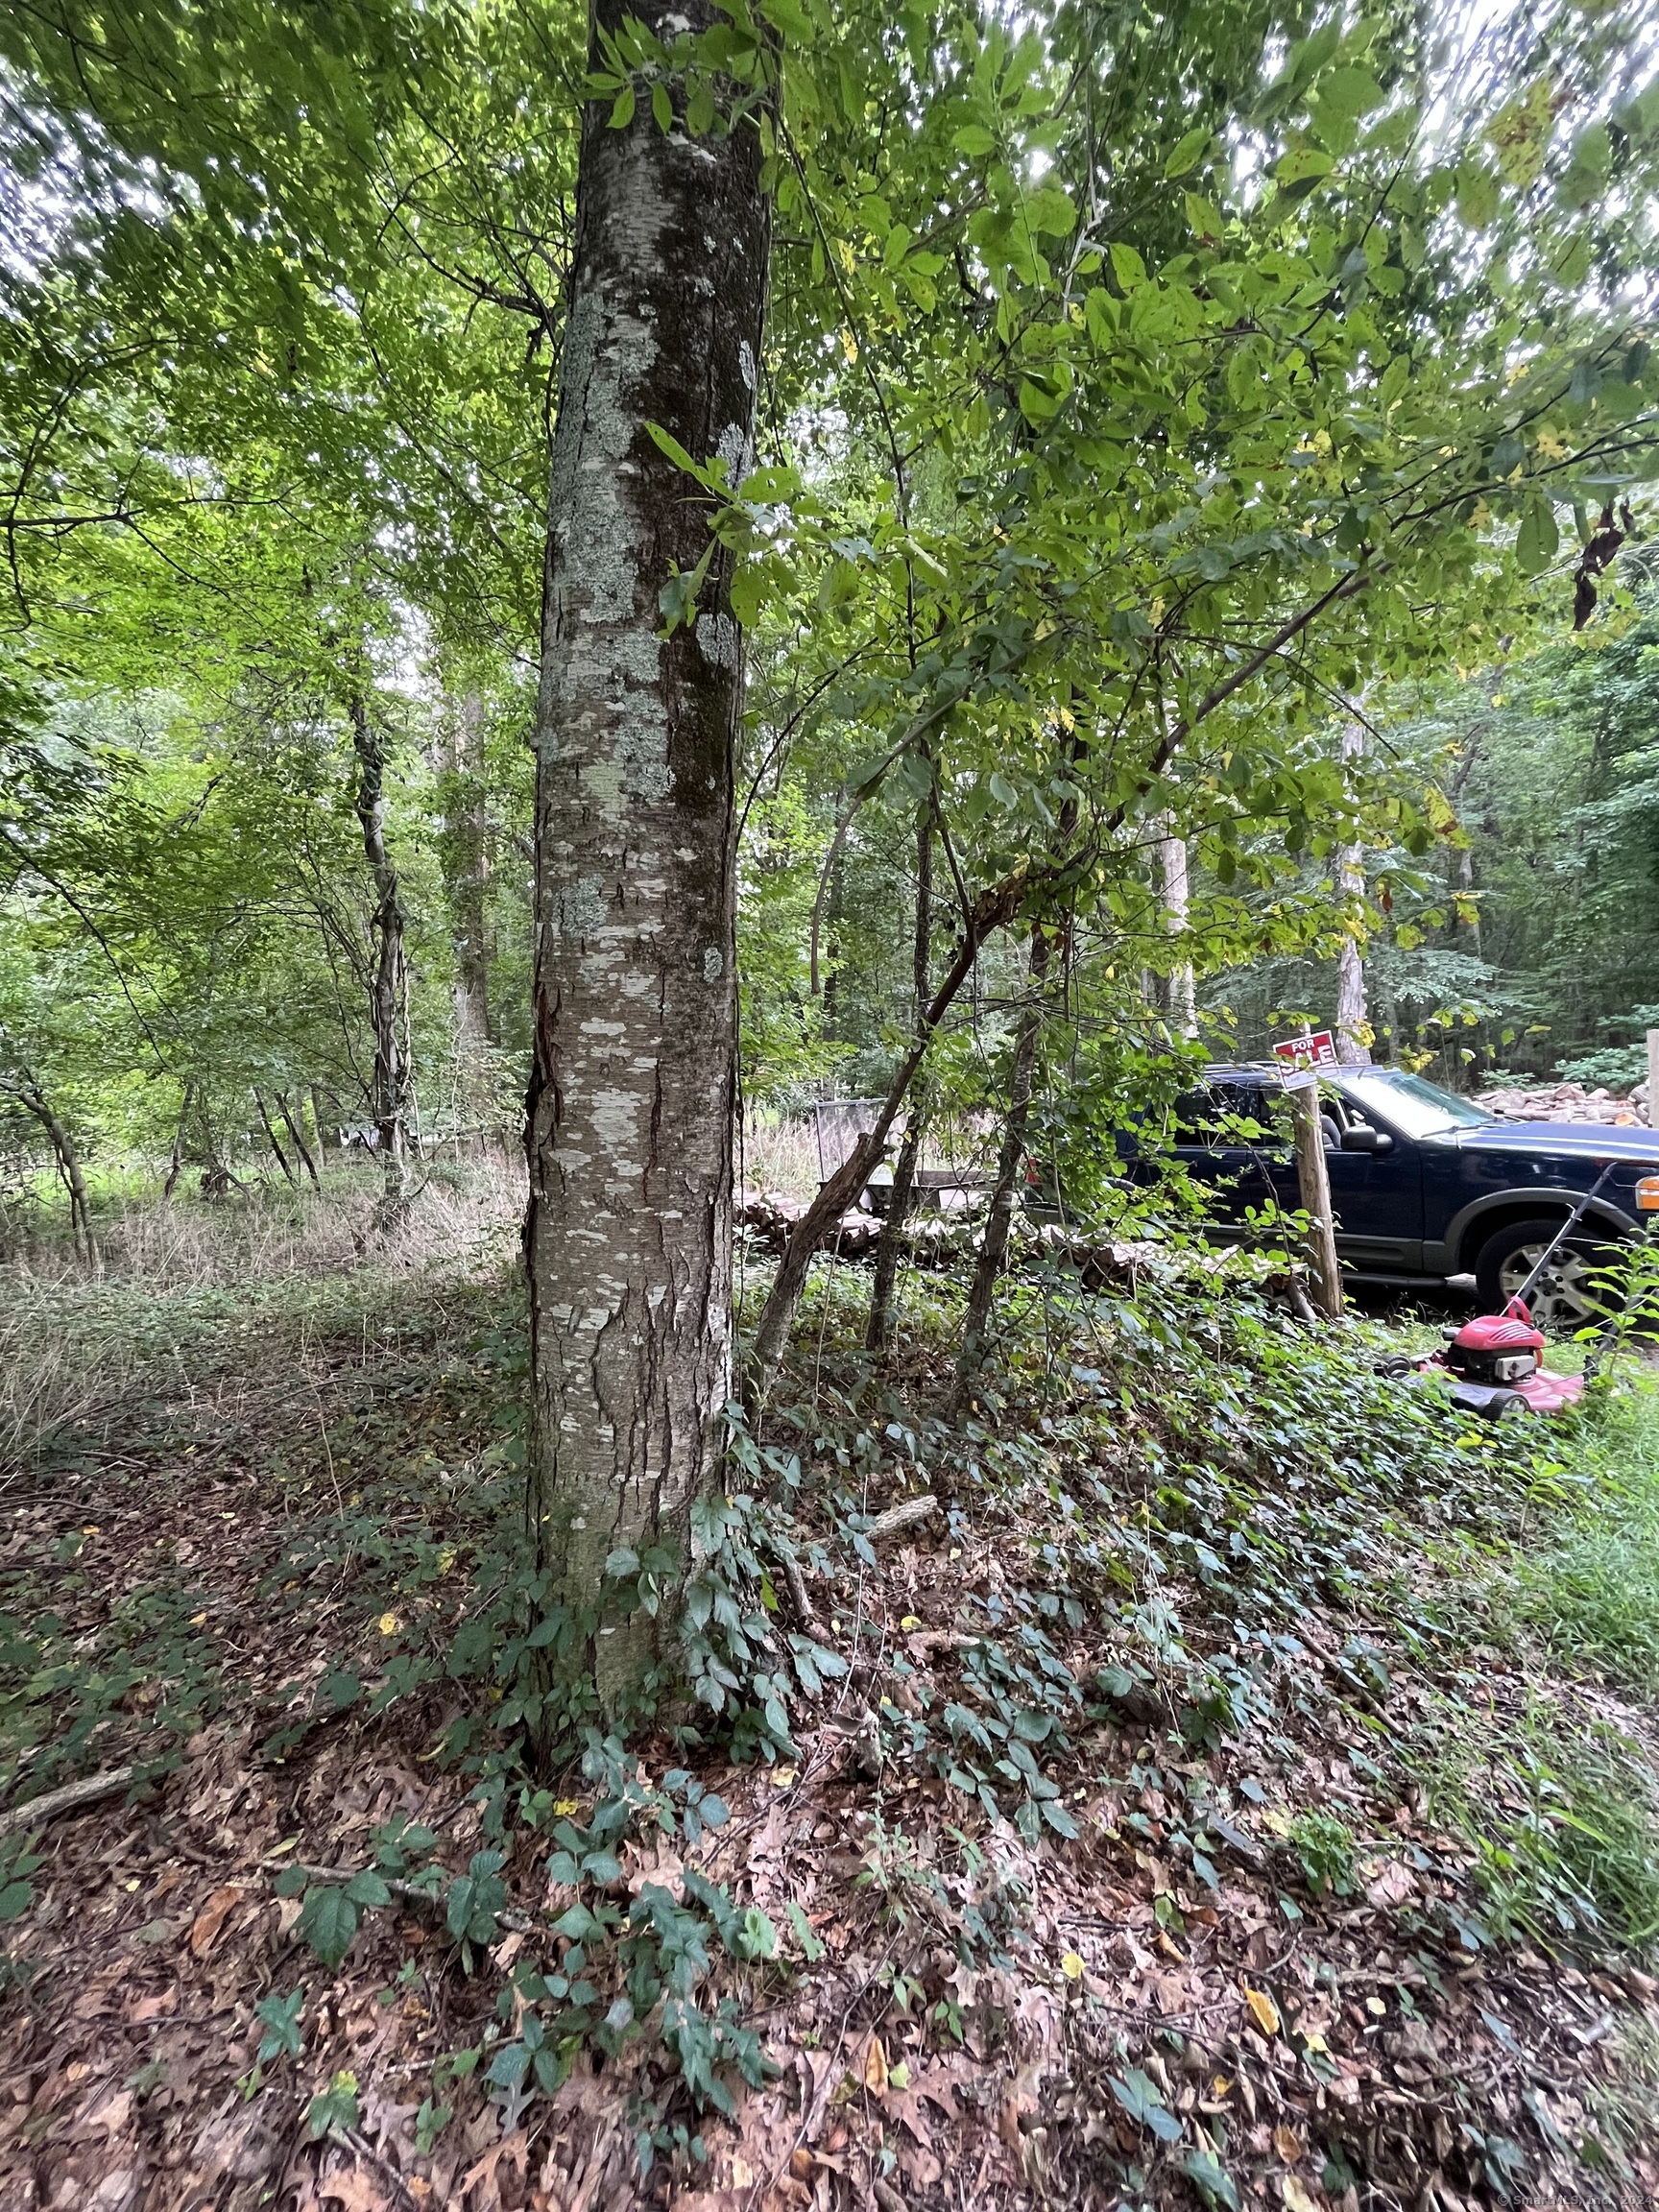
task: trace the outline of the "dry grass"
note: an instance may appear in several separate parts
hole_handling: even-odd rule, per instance
[[[246,1319],[252,1297],[279,1336],[290,1323],[305,1334],[308,1306],[334,1290],[374,1304],[390,1285],[417,1274],[472,1278],[498,1270],[511,1255],[523,1214],[522,1165],[503,1156],[438,1165],[417,1187],[406,1219],[388,1237],[374,1228],[381,1185],[373,1167],[331,1171],[320,1194],[267,1187],[212,1204],[194,1198],[126,1197],[109,1202],[97,1215],[98,1258],[88,1268],[64,1242],[40,1244],[0,1266],[0,1471],[29,1463],[65,1424],[92,1420],[134,1390],[154,1387],[158,1367],[183,1372],[191,1355],[212,1342],[234,1308]]]
[[[767,1191],[804,1202],[815,1195],[821,1180],[817,1143],[811,1119],[752,1111],[747,1114],[738,1131],[738,1180],[749,1192]]]

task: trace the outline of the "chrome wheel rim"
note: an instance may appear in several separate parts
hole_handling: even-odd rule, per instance
[[[1541,1276],[1527,1302],[1535,1325],[1542,1329],[1571,1332],[1601,1317],[1608,1309],[1590,1280],[1599,1262],[1592,1254],[1565,1247],[1556,1254]],[[1515,1252],[1500,1269],[1499,1284],[1503,1304],[1517,1296],[1549,1245],[1544,1240]]]

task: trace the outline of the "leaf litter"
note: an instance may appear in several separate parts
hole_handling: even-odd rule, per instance
[[[919,1317],[878,1399],[833,1327],[763,1445],[792,1464],[805,1598],[844,1673],[790,1699],[788,1752],[737,1764],[653,1738],[632,1746],[642,1787],[687,1761],[729,1817],[687,1839],[628,1833],[594,1876],[550,1880],[544,1835],[518,1825],[488,1874],[489,1803],[438,1743],[489,1695],[433,1658],[486,1601],[516,1471],[503,1416],[522,1352],[500,1296],[399,1287],[397,1318],[303,1334],[300,1348],[217,1340],[212,1377],[133,1407],[127,1424],[70,1424],[9,1489],[7,1763],[13,1800],[122,1761],[136,1766],[130,1792],[47,1825],[10,1937],[0,2015],[0,2204],[35,2207],[559,2207],[1053,2206],[1631,2206],[1652,2202],[1659,2011],[1639,1946],[1597,1939],[1564,1890],[1530,1917],[1495,1881],[1494,1844],[1434,1763],[1478,1691],[1491,1767],[1525,1831],[1527,1790],[1502,1759],[1550,1699],[1568,1727],[1608,1725],[1606,1686],[1545,1678],[1525,1647],[1460,1642],[1440,1600],[1446,1556],[1503,1521],[1498,1474],[1439,1435],[1439,1494],[1421,1479],[1422,1436],[1399,1442],[1394,1495],[1362,1494],[1326,1429],[1282,1438],[1223,1368],[1197,1436],[1166,1344],[1154,1385],[1128,1309],[1094,1318],[1064,1367],[1029,1330],[963,1440],[922,1417],[947,1381],[938,1330]],[[715,1961],[709,1990],[735,1999],[768,2058],[763,2080],[698,2111],[640,2038],[567,2054],[540,2082],[525,1966],[568,1962],[578,1899],[690,1901],[712,1884],[777,1940]],[[335,1963],[320,1958],[283,1867],[309,1868],[307,1898],[367,1883]],[[459,1881],[497,1881],[504,1903],[472,1947],[445,1905]],[[943,1505],[876,1551],[858,1531],[928,1482]],[[375,1874],[377,1839],[423,1829],[434,1840],[410,1878]],[[586,1822],[599,1793],[572,1775],[546,1818]],[[640,2112],[669,2124],[642,2171]]]

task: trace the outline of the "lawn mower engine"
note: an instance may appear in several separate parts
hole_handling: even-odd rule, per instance
[[[1556,1412],[1576,1402],[1583,1392],[1582,1377],[1554,1375],[1541,1364],[1546,1340],[1520,1299],[1512,1299],[1503,1314],[1478,1316],[1453,1333],[1444,1348],[1431,1356],[1426,1367],[1444,1369],[1454,1380],[1451,1393],[1457,1404],[1488,1418],[1498,1418],[1510,1411]]]

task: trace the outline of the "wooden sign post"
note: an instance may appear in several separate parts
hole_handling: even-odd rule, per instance
[[[1315,1305],[1330,1319],[1340,1319],[1344,1312],[1344,1296],[1336,1250],[1331,1196],[1319,1106],[1317,1077],[1310,1071],[1287,1079],[1285,1086],[1292,1116],[1301,1203],[1310,1217],[1309,1255],[1314,1278]]]

